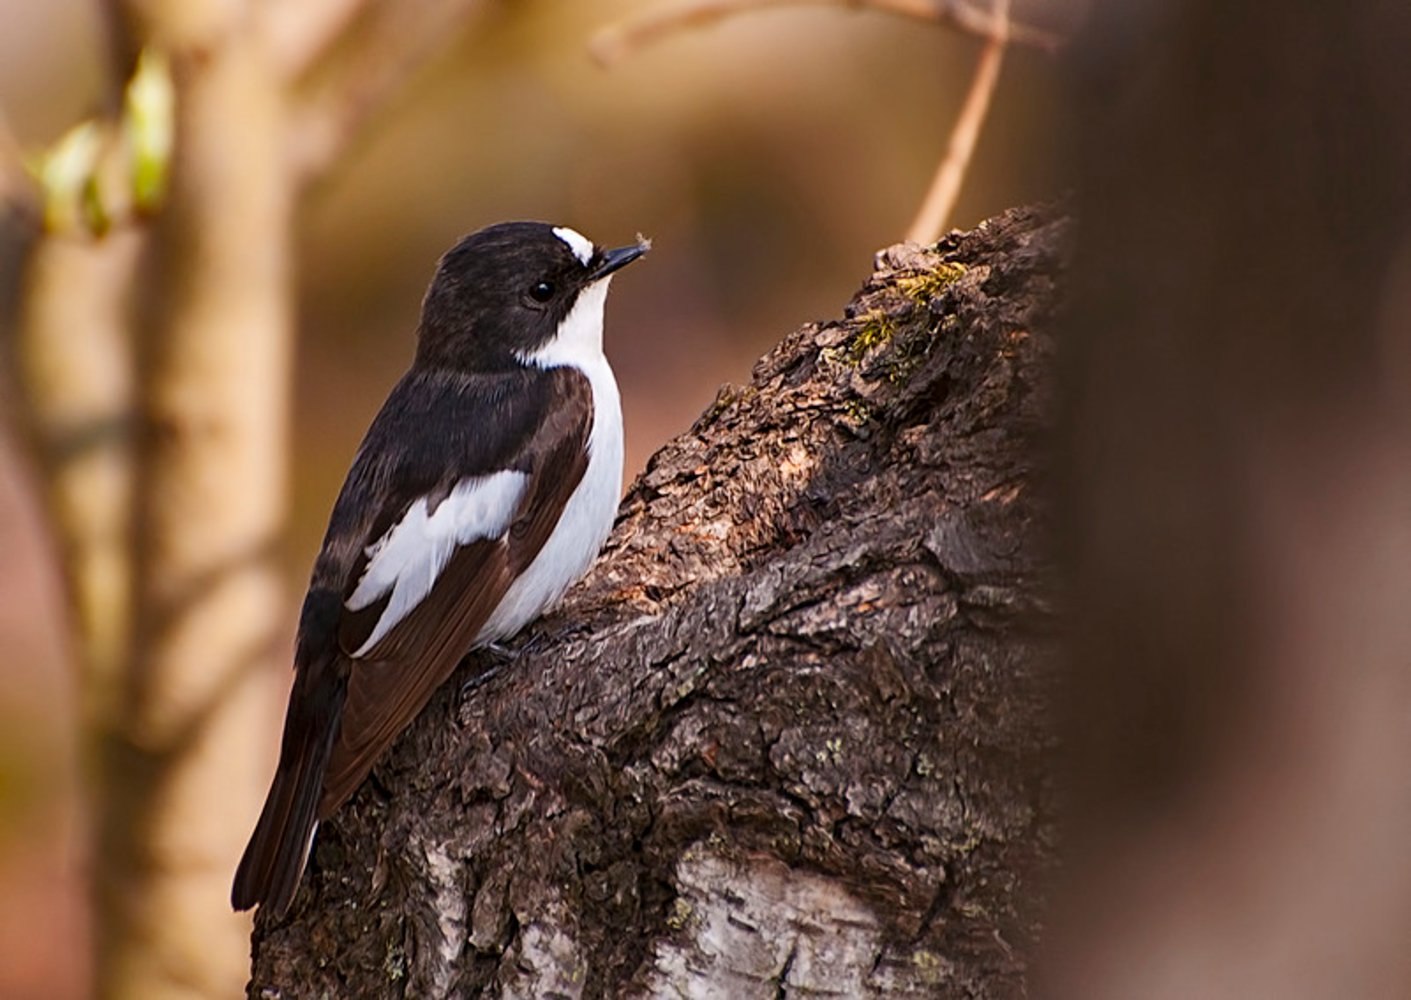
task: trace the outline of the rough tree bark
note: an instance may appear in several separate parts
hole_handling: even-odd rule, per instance
[[[1037,439],[1048,409],[1046,381],[1065,222],[1043,212],[1017,210],[931,251],[892,247],[842,321],[804,326],[759,362],[749,387],[726,387],[696,425],[657,454],[629,491],[605,556],[559,612],[531,628],[488,682],[470,683],[494,661],[474,657],[426,710],[351,803],[321,828],[314,861],[289,919],[256,921],[251,996],[945,995],[991,997],[1020,994],[1051,844],[1049,784],[1039,763],[1048,747],[1045,601]]]

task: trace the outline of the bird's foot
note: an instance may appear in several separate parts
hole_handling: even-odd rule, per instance
[[[553,632],[542,629],[535,629],[521,642],[512,647],[499,642],[489,642],[477,647],[462,660],[462,667],[478,668],[473,676],[462,685],[461,692],[465,693],[480,687],[495,677],[507,666],[517,662],[522,656],[534,654],[550,645],[566,634],[567,630]],[[486,661],[498,661],[487,664]],[[476,654],[487,654],[480,657]]]
[[[496,677],[504,667],[505,663],[498,663],[483,668],[479,670],[461,686],[461,694],[464,695],[481,687]]]
[[[534,654],[544,649],[566,633],[564,630],[552,631],[542,628],[536,628],[520,646],[517,652],[519,655]]]

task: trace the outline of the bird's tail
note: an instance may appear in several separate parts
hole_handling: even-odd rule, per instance
[[[321,795],[325,769],[337,731],[343,696],[342,684],[332,697],[313,700],[334,703],[322,705],[325,711],[306,711],[311,707],[296,693],[291,699],[285,726],[279,762],[263,810],[237,869],[230,899],[235,910],[247,910],[259,904],[280,916],[293,900],[308,858],[318,819],[317,808]]]

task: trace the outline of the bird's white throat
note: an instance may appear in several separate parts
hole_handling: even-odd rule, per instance
[[[559,325],[554,337],[534,351],[519,354],[520,361],[543,368],[570,366],[586,370],[586,366],[599,362],[606,363],[603,354],[603,335],[605,302],[611,280],[609,275],[582,289],[574,305]]]
[[[602,350],[604,303],[611,278],[605,278],[584,289],[552,341],[521,360],[546,368],[565,366],[576,368],[589,381],[593,403],[593,422],[588,445],[588,466],[549,538],[529,567],[517,578],[478,635],[477,644],[512,635],[558,600],[590,567],[611,530],[620,497],[624,446],[620,397],[615,377]]]

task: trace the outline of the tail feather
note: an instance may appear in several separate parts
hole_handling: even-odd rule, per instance
[[[308,858],[318,819],[317,808],[322,792],[324,775],[336,733],[343,692],[339,687],[332,712],[303,712],[298,690],[292,695],[278,766],[261,814],[237,869],[230,899],[235,910],[247,910],[257,905],[269,908],[277,916],[285,912],[294,898]]]

